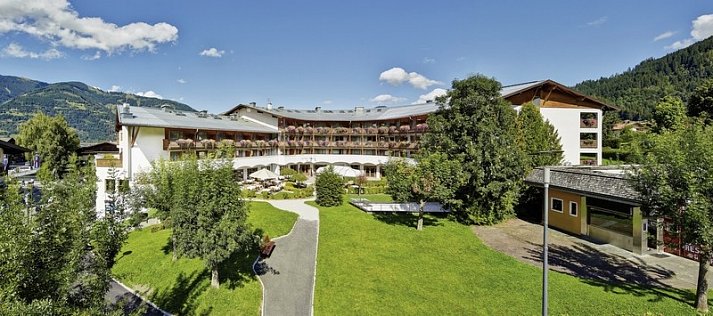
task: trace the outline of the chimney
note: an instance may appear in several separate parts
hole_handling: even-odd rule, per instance
[[[266,106],[267,111],[268,110],[272,110],[273,108],[273,106],[271,102],[268,102]]]
[[[165,112],[171,112],[171,108],[172,109],[171,105],[167,104],[163,104],[159,107]]]
[[[256,106],[256,102],[250,102],[249,105],[255,107]]]
[[[315,112],[319,112],[317,113],[321,112],[321,108],[322,107],[319,106],[315,107]]]
[[[121,116],[124,117],[131,117],[133,116],[131,112],[130,111],[130,107],[128,103],[123,103],[121,110]]]
[[[359,106],[355,107],[355,113],[358,115],[360,115],[364,113],[364,107],[362,106]]]
[[[199,110],[198,117],[205,118],[208,116],[207,111],[208,110],[201,110],[200,112]]]

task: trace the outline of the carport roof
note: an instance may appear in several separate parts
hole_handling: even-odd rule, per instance
[[[554,166],[550,168],[550,188],[573,192],[578,194],[611,200],[628,204],[640,205],[640,196],[636,190],[632,187],[628,175],[632,170],[632,166]],[[536,167],[525,179],[526,183],[534,186],[543,187],[544,167]]]

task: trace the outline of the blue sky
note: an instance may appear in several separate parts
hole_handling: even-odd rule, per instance
[[[707,1],[314,1],[270,1],[82,0],[0,0],[0,74],[21,76],[48,82],[79,81],[104,89],[154,95],[187,103],[197,109],[221,112],[238,103],[256,102],[264,105],[269,98],[273,104],[294,108],[350,108],[357,105],[408,104],[442,92],[450,86],[451,81],[477,72],[494,77],[505,85],[548,78],[568,85],[621,72],[649,57],[659,57],[713,34],[713,9]]]

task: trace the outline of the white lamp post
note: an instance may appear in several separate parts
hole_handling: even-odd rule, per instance
[[[548,315],[548,217],[549,197],[548,190],[549,192],[550,176],[550,167],[544,167],[544,210],[543,237],[543,273],[542,296],[542,315],[544,316]]]

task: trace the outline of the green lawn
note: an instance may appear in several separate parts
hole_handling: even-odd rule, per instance
[[[412,315],[536,315],[540,313],[541,287],[541,270],[494,251],[482,244],[469,227],[444,219],[428,217],[423,231],[415,231],[415,216],[369,215],[347,204],[339,207],[326,208],[320,207],[320,229],[317,272],[314,306],[316,315],[385,315],[389,314]],[[550,276],[550,314],[558,315],[642,315],[648,312],[665,315],[696,315],[690,304],[693,295],[686,291],[665,291],[618,285],[608,285],[580,279],[551,271]]]
[[[143,292],[154,303],[172,313],[183,315],[208,313],[218,315],[259,315],[262,296],[261,285],[252,272],[252,265],[258,250],[254,249],[236,254],[220,272],[222,286],[218,289],[209,288],[209,274],[201,260],[182,258],[173,263],[169,239],[171,234],[169,229],[152,232],[151,227],[131,233],[112,271],[115,277],[130,287]],[[277,209],[265,202],[251,202],[248,222],[255,228],[274,237],[284,235],[289,232],[297,218],[296,214]]]
[[[348,199],[357,198],[361,198],[366,199],[372,202],[393,202],[393,200],[390,195],[386,194],[364,194],[360,195],[354,194],[348,194],[347,197]]]

